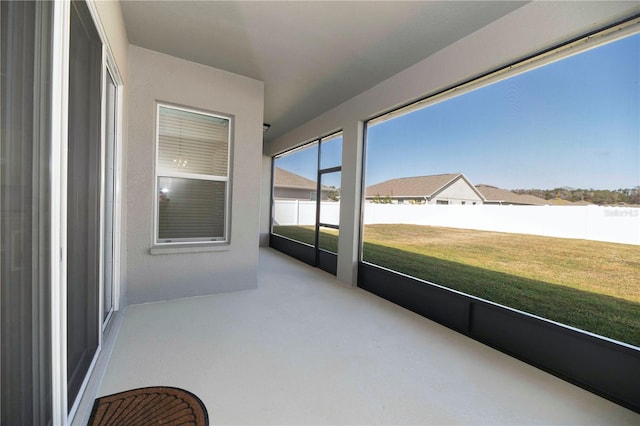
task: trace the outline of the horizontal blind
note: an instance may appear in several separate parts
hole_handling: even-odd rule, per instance
[[[159,195],[159,232],[158,236],[160,240],[189,239],[193,238],[217,240],[225,239],[225,206],[226,182],[179,178],[159,177],[158,181]]]
[[[202,174],[227,177],[228,173],[229,145],[229,119],[168,107],[160,106],[159,111],[158,140],[158,174],[171,174],[172,172]]]

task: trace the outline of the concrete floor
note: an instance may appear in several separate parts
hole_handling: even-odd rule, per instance
[[[198,395],[207,407],[212,424],[515,424],[640,425],[640,415],[612,403],[359,289],[339,285],[332,276],[298,262],[270,249],[261,249],[259,290],[222,294],[128,307],[98,396],[143,386],[164,385],[184,388]]]

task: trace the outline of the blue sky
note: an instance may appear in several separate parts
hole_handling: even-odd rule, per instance
[[[490,184],[507,189],[526,188],[548,189],[565,186],[600,189],[630,188],[640,184],[640,35],[636,35],[545,66],[369,128],[367,146],[367,185],[397,177],[462,172],[475,184]]]
[[[318,164],[318,144],[316,143],[275,160],[275,165],[282,168],[313,180],[316,180]],[[341,165],[342,145],[342,135],[322,141],[322,148],[321,169],[336,167]],[[340,187],[340,181],[341,175],[338,171],[337,173],[324,174],[322,184],[327,186]]]
[[[528,188],[550,189],[563,186],[600,189],[630,188],[640,185],[640,35],[634,35],[408,114],[370,127],[367,132],[366,185],[400,177],[462,172],[475,184],[488,184],[507,189]],[[317,164],[317,148],[303,150],[277,160],[276,165],[314,180]],[[340,154],[338,144],[333,144],[330,155],[337,158]],[[339,186],[336,179],[325,184]]]

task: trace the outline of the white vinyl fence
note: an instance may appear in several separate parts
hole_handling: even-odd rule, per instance
[[[640,208],[624,207],[578,206],[445,205],[403,205],[366,203],[364,211],[364,224],[412,224],[526,234],[565,238],[574,238],[628,244],[640,245]],[[275,200],[274,225],[315,225],[315,201]],[[339,224],[339,202],[321,202],[321,223]]]

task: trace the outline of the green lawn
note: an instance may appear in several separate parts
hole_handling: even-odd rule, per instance
[[[546,318],[631,344],[640,346],[640,250],[638,246],[591,241],[412,225],[366,225],[364,235],[363,260],[375,264]],[[273,232],[313,245],[314,235],[312,227],[275,227]],[[321,236],[322,246],[337,249],[337,235],[333,232],[322,232]]]
[[[278,234],[297,241],[312,245],[315,245],[315,228],[312,226],[273,226],[273,233]],[[330,228],[322,228],[319,237],[319,246],[321,249],[336,253],[338,248],[338,231]]]

